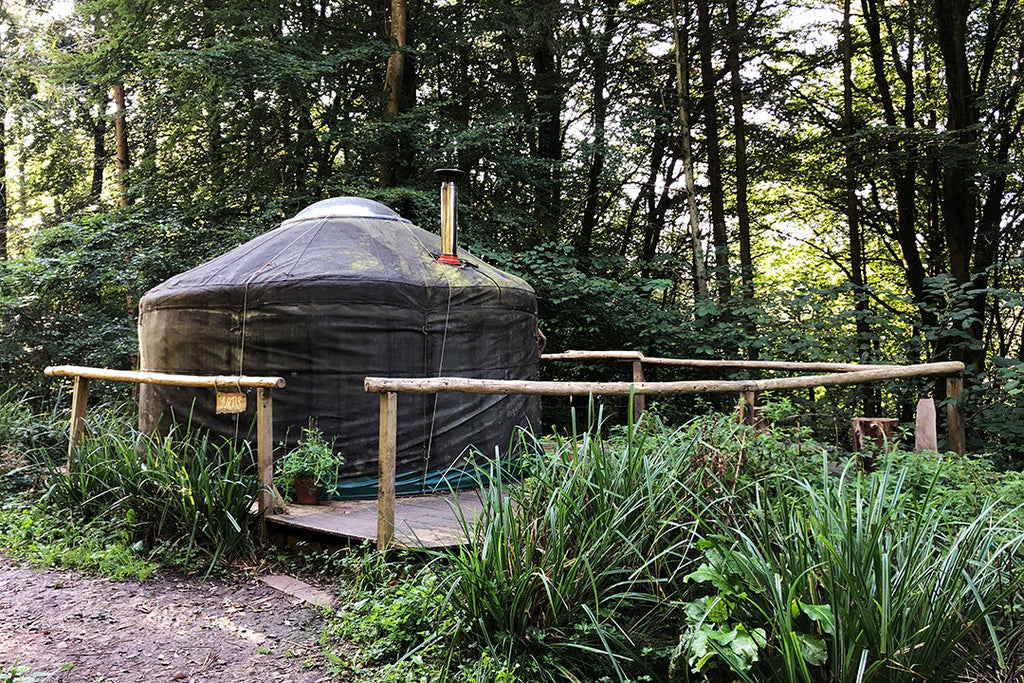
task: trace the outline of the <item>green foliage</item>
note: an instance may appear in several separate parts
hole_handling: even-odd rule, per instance
[[[95,572],[118,580],[128,578],[144,580],[157,571],[159,562],[148,556],[142,543],[136,539],[131,528],[106,521],[84,522],[71,511],[57,511],[43,507],[23,496],[8,499],[0,508],[0,544],[6,553],[46,567],[57,566]]]
[[[65,664],[55,671],[51,672],[45,672],[31,671],[28,667],[20,666],[15,662],[8,671],[0,670],[0,680],[3,683],[46,683],[52,680],[62,672],[70,670],[73,664]]]
[[[747,680],[834,681],[957,680],[971,656],[978,656],[986,638],[997,656],[1001,653],[992,615],[1001,608],[1008,589],[1003,566],[1016,555],[1024,536],[987,503],[971,521],[957,523],[933,489],[918,498],[905,494],[905,475],[891,467],[872,477],[843,476],[833,481],[824,467],[822,486],[780,475],[753,488],[750,507],[737,521],[709,520],[712,544],[707,565],[692,577],[711,584],[730,623],[742,624],[750,632],[763,627],[767,636],[758,667],[753,659],[738,660],[712,639],[699,640],[700,631],[692,631],[684,639],[693,658],[705,642],[731,674]]]
[[[12,388],[0,394],[0,494],[12,493],[29,488],[35,483],[39,472],[35,466],[47,452],[55,452],[60,449],[66,449],[66,438],[67,422],[54,414],[38,414],[31,402],[18,391]]]
[[[451,610],[438,588],[436,575],[414,555],[389,558],[366,547],[360,549],[344,550],[325,558],[322,576],[335,582],[341,587],[337,610],[329,616],[323,636],[326,654],[336,674],[354,675],[364,681],[416,681],[434,679],[445,666],[445,644],[437,638],[451,628]]]
[[[173,429],[166,437],[144,435],[124,424],[124,414],[93,410],[88,433],[79,447],[75,459],[66,470],[52,465],[49,472],[50,482],[45,501],[49,507],[74,515],[78,519],[125,531],[131,538],[168,559],[188,565],[205,559],[211,569],[220,561],[252,552],[251,534],[254,522],[248,511],[258,495],[259,482],[244,470],[253,458],[246,445],[237,451],[229,444],[216,444],[206,435],[183,433]]]
[[[994,356],[991,360],[991,367],[979,377],[967,399],[967,410],[966,423],[969,428],[971,450],[982,450],[1010,460],[1021,460],[1024,456],[1024,361]]]
[[[991,457],[979,455],[960,456],[954,453],[934,454],[925,452],[896,449],[883,459],[904,476],[904,494],[921,504],[926,498],[942,501],[947,516],[952,520],[966,522],[975,518],[987,504],[993,500],[999,511],[1008,512],[1024,502],[1020,494],[1014,494],[1011,483],[1020,479],[1019,472],[1000,472]]]
[[[385,563],[380,556],[348,557],[341,580],[352,587],[329,632],[328,644],[337,669],[366,680],[536,681],[543,680],[865,681],[951,680],[986,661],[998,662],[1016,632],[1012,603],[1019,597],[1018,552],[1024,536],[1014,522],[1019,511],[1008,500],[996,505],[984,492],[1021,494],[1024,484],[1015,473],[999,475],[987,461],[898,451],[884,456],[882,472],[856,475],[852,458],[840,476],[826,462],[826,449],[794,428],[761,432],[736,425],[734,415],[711,416],[671,430],[650,410],[639,427],[612,429],[606,439],[594,428],[559,439],[529,463],[529,477],[519,482],[500,481],[483,492],[484,515],[463,521],[475,544],[440,554],[424,568],[413,562]]]
[[[695,525],[701,516],[715,514],[718,487],[688,430],[665,430],[656,420],[605,441],[596,429],[559,440],[553,449],[528,463],[529,478],[515,486],[493,485],[485,492],[482,516],[464,521],[465,533],[478,542],[455,551],[438,568],[446,595],[456,615],[459,641],[497,661],[514,660],[526,680],[554,680],[566,677],[632,679],[667,656],[666,627],[675,611],[664,600],[663,587],[689,565]]]
[[[670,285],[669,281],[642,277],[625,259],[607,257],[582,264],[571,247],[563,244],[547,244],[516,254],[495,254],[496,258],[526,279],[538,292],[541,324],[551,349],[594,348],[594,338],[602,339],[602,349],[637,348],[653,355],[669,355],[671,349],[678,348],[681,318],[679,311],[658,301]]]
[[[339,639],[354,644],[358,649],[347,662],[341,661],[339,668],[359,668],[376,665],[386,665],[397,660],[408,660],[410,663],[399,662],[388,674],[388,680],[402,680],[401,671],[414,669],[417,662],[402,656],[411,651],[422,660],[424,643],[428,642],[450,627],[450,618],[441,594],[437,590],[436,579],[431,572],[423,570],[403,575],[392,570],[391,582],[379,584],[355,594],[333,618],[325,631],[327,639]],[[395,582],[400,576],[401,584],[398,588]]]
[[[761,626],[752,627],[748,624],[762,624],[765,616],[755,605],[747,584],[746,559],[741,552],[722,549],[721,545],[730,543],[725,539],[703,541],[705,560],[696,571],[685,577],[686,581],[709,584],[712,594],[685,603],[686,627],[675,657],[687,656],[687,663],[695,674],[718,667],[746,677],[756,674],[756,664],[770,654],[767,630]],[[781,584],[777,581],[770,589],[782,609],[782,613],[769,617],[779,617],[784,634],[780,638],[787,667],[805,671],[811,666],[822,666],[827,660],[827,648],[822,636],[834,636],[836,631],[835,616],[830,604],[808,604],[789,594],[781,596]]]
[[[334,452],[333,442],[328,442],[321,431],[311,424],[302,429],[302,433],[295,447],[286,451],[278,461],[279,467],[277,474],[281,484],[291,483],[297,476],[311,476],[317,486],[327,485],[337,480],[339,469],[344,463],[344,457]],[[286,446],[282,441],[281,446]]]
[[[201,225],[170,205],[76,218],[37,233],[29,258],[0,264],[0,329],[0,371],[5,382],[28,389],[34,395],[49,396],[58,384],[41,375],[43,366],[64,363],[124,369],[133,367],[138,348],[135,321],[139,299],[146,290],[174,274],[200,263],[215,250],[222,251],[243,240],[246,228],[229,225],[215,229]]]

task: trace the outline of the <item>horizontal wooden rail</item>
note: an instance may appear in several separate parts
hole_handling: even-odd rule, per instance
[[[172,374],[144,371],[124,371],[78,366],[51,366],[44,369],[44,375],[55,377],[78,377],[136,383],[196,387],[205,387],[229,389],[238,387],[249,388],[284,388],[286,384],[285,379],[280,377],[218,376]]]
[[[544,395],[548,396],[597,395],[627,395],[631,394],[660,395],[699,393],[725,393],[782,389],[793,389],[856,384],[910,377],[930,377],[955,375],[963,372],[964,364],[960,362],[944,362],[868,369],[834,374],[754,380],[712,380],[657,382],[567,382],[481,379],[452,377],[424,378],[391,378],[367,377],[364,381],[364,389],[371,393],[391,392],[417,394],[444,393]]]
[[[644,360],[643,354],[638,351],[602,351],[580,350],[570,350],[560,353],[543,354],[539,357],[543,360],[608,360],[627,361]]]
[[[812,362],[771,361],[767,360],[724,360],[702,359],[683,359],[646,356],[637,351],[575,351],[571,350],[562,353],[541,355],[542,360],[562,361],[609,360],[624,362],[639,362],[652,365],[724,369],[751,369],[805,372],[851,372],[871,369],[901,367],[893,365]]]
[[[44,368],[44,374],[53,377],[74,377],[71,420],[69,434],[68,467],[74,467],[77,449],[84,433],[90,379],[106,380],[133,383],[223,389],[255,388],[257,392],[256,418],[257,422],[257,469],[261,484],[261,491],[258,503],[261,531],[265,536],[265,514],[273,509],[274,492],[273,477],[273,414],[272,389],[285,387],[285,379],[281,377],[217,376],[171,374],[143,371],[125,371],[79,366],[52,366]]]

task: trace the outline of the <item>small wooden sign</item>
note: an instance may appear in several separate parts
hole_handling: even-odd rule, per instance
[[[247,407],[247,396],[245,393],[229,392],[222,392],[218,391],[216,394],[216,414],[226,414],[241,413],[245,411]]]

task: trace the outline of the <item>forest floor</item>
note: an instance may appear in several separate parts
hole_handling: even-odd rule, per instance
[[[115,581],[74,572],[38,569],[0,555],[0,676],[5,676],[17,665],[24,681],[184,682],[205,683],[268,681],[279,683],[310,683],[333,680],[319,654],[320,614],[317,609],[250,578],[201,580],[171,574],[144,581]]]

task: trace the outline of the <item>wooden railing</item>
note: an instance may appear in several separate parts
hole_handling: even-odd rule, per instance
[[[702,393],[738,393],[745,405],[753,406],[755,392],[761,391],[859,384],[892,379],[915,377],[943,377],[947,379],[949,448],[962,455],[964,451],[963,423],[959,410],[964,364],[959,362],[932,363],[901,366],[884,366],[824,363],[796,363],[769,361],[714,361],[643,357],[640,353],[622,351],[600,352],[591,351],[544,355],[544,360],[614,360],[633,363],[634,382],[565,382],[483,379],[451,377],[425,378],[364,378],[364,390],[380,394],[378,516],[377,545],[381,550],[389,546],[394,534],[395,468],[397,449],[397,394],[465,393],[498,395],[515,394],[550,396],[596,395],[642,396]],[[739,368],[828,372],[828,374],[755,380],[715,380],[648,382],[642,380],[642,363],[696,367]]]
[[[692,359],[685,359],[658,357],[649,357],[637,351],[578,351],[570,350],[562,353],[541,355],[541,360],[561,361],[609,360],[630,363],[632,367],[632,382],[644,382],[643,364],[700,368],[729,369],[747,369],[804,372],[851,372],[879,368],[890,368],[899,366],[840,363],[810,362]],[[634,394],[634,416],[638,419],[645,409],[645,396],[641,394]]]
[[[378,518],[378,548],[388,548],[394,535],[395,465],[397,450],[397,394],[465,393],[498,395],[509,394],[552,396],[617,395],[642,399],[646,396],[703,393],[739,393],[745,406],[753,408],[755,392],[856,384],[911,377],[946,377],[949,450],[964,453],[964,427],[959,408],[964,364],[957,362],[894,366],[763,361],[722,361],[647,357],[635,351],[572,351],[541,356],[545,360],[612,360],[632,363],[633,382],[565,382],[479,379],[452,377],[426,378],[365,378],[364,390],[380,394]],[[84,432],[90,379],[222,389],[257,388],[257,466],[261,489],[258,507],[261,519],[274,505],[272,389],[285,387],[283,377],[202,376],[114,370],[75,366],[46,367],[47,376],[75,378],[69,434],[69,466],[73,466],[77,449]],[[830,374],[765,379],[646,382],[643,378],[643,364],[675,366],[825,372]],[[637,418],[644,410],[643,402],[634,407]]]
[[[181,375],[139,371],[124,371],[78,366],[57,366],[45,368],[44,373],[52,377],[74,377],[71,418],[69,432],[68,467],[74,467],[78,447],[85,430],[87,405],[90,379],[108,380],[122,382],[192,387],[209,387],[217,390],[255,388],[257,392],[256,416],[257,424],[257,466],[261,487],[258,508],[262,525],[265,513],[273,508],[273,415],[272,390],[285,387],[285,379],[280,377],[224,376]]]

